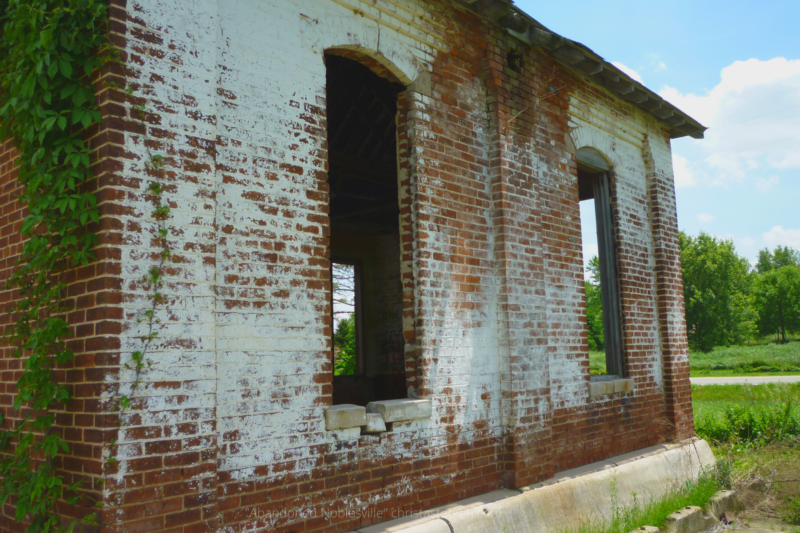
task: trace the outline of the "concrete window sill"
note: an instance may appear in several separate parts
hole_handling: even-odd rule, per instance
[[[430,418],[432,414],[432,404],[430,400],[408,398],[404,399],[370,402],[366,407],[348,404],[336,405],[325,410],[326,429],[329,431],[345,429],[361,428],[363,433],[370,434],[380,433],[391,429],[391,423]]]
[[[330,407],[325,411],[326,430],[330,430],[348,429],[364,426],[367,424],[365,407],[349,404],[343,404]]]
[[[615,376],[593,376],[588,385],[589,389],[589,398],[594,397],[619,393],[632,393],[634,390],[634,380],[631,378],[622,378]]]
[[[401,399],[370,402],[366,408],[368,413],[379,413],[386,423],[398,422],[430,418],[432,415],[432,404],[430,400],[409,398]]]

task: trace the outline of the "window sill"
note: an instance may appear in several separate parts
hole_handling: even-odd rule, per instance
[[[432,404],[430,400],[409,398],[371,402],[365,407],[349,404],[336,405],[326,409],[325,414],[326,427],[328,431],[345,429],[362,428],[363,433],[380,433],[387,430],[388,424],[413,420],[430,418],[432,414]]]
[[[326,430],[333,430],[348,429],[367,425],[366,418],[366,407],[349,404],[343,404],[330,407],[325,411]]]
[[[618,393],[632,393],[634,390],[634,380],[631,378],[622,378],[615,376],[593,376],[588,385],[590,398]]]

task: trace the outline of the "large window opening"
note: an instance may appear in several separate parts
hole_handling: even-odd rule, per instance
[[[600,154],[590,149],[580,149],[578,153],[578,179],[581,214],[581,228],[584,247],[587,329],[590,353],[590,368],[594,376],[623,377],[622,342],[614,231],[609,176],[610,168]]]
[[[334,285],[332,306],[333,336],[333,403],[364,405],[370,401],[405,398],[404,341],[402,325],[403,298],[400,271],[401,265],[396,133],[397,99],[404,86],[381,77],[354,59],[326,53],[327,89],[327,111],[331,231],[330,242],[331,274]]]

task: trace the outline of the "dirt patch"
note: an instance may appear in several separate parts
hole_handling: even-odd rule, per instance
[[[754,449],[737,450],[733,448],[728,451],[727,460],[732,463],[731,482],[746,510],[739,516],[746,520],[779,520],[795,525],[800,525],[800,439],[796,438]]]

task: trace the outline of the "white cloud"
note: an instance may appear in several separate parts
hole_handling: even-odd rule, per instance
[[[694,178],[689,168],[688,159],[674,153],[672,154],[673,164],[673,169],[675,184],[676,188],[688,187],[695,184]]]
[[[651,53],[646,55],[650,56],[649,57],[649,65],[655,73],[661,72],[667,69],[667,65],[661,58],[659,54]]]
[[[759,246],[759,240],[752,237],[747,236],[734,239],[737,253],[745,257],[750,261],[751,265],[756,266],[758,249],[763,248]]]
[[[717,218],[712,215],[707,213],[701,213],[697,215],[697,218],[700,222],[705,223],[710,223],[715,221],[716,219]]]
[[[780,178],[777,176],[772,176],[766,179],[762,178],[756,178],[755,185],[758,190],[762,192],[767,192],[771,190],[780,183]]]
[[[612,62],[612,65],[616,67],[624,73],[636,81],[640,83],[645,84],[644,83],[639,73],[623,64],[619,62]]]
[[[745,236],[747,237],[742,237],[738,239],[737,238],[737,243],[742,246],[745,247],[749,248],[757,246],[758,242],[755,238]]]
[[[748,171],[767,168],[776,169],[800,168],[800,60],[777,58],[766,61],[754,59],[735,62],[722,70],[720,83],[704,95],[686,94],[666,85],[658,94],[710,128],[698,145],[705,153],[705,157],[691,162],[696,174],[701,171],[713,185],[726,185],[732,181],[742,181],[747,178]]]
[[[779,245],[790,247],[796,250],[800,250],[800,229],[785,229],[780,225],[774,227],[767,232],[762,234],[762,237],[767,246],[771,249]]]

